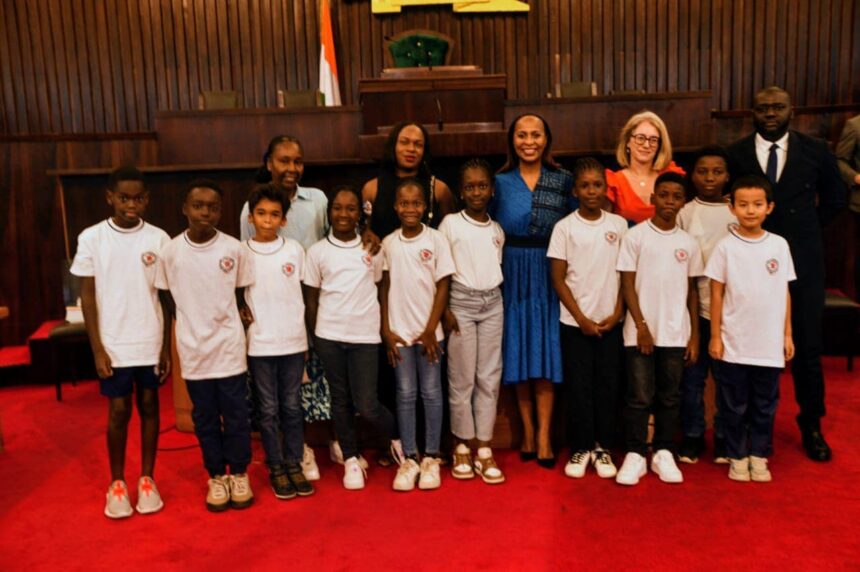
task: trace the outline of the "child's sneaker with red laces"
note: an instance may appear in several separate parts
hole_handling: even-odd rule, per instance
[[[106,496],[106,503],[104,513],[108,518],[119,519],[129,517],[133,514],[133,509],[130,503],[127,486],[125,482],[121,480],[115,480],[110,486]]]
[[[138,500],[135,508],[141,514],[149,514],[157,512],[163,508],[164,504],[155,483],[151,477],[143,476],[139,479],[138,486]]]

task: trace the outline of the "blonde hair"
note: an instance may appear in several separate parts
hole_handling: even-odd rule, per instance
[[[662,119],[656,114],[650,111],[644,111],[632,116],[623,127],[620,133],[615,155],[620,167],[625,168],[630,167],[627,145],[634,130],[643,122],[651,123],[657,130],[661,139],[653,163],[653,169],[660,171],[666,168],[672,162],[672,147],[667,128]]]

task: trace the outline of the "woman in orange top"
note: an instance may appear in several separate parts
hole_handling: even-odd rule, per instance
[[[672,148],[667,129],[663,121],[654,112],[646,111],[632,116],[621,131],[616,151],[616,158],[622,169],[615,172],[606,170],[607,198],[612,205],[612,211],[633,223],[638,223],[648,219],[654,215],[655,210],[650,200],[657,177],[664,172],[672,171],[683,175],[686,173],[672,161]]]

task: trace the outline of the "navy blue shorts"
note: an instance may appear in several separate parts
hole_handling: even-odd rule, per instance
[[[151,365],[146,366],[140,366],[113,368],[113,375],[108,378],[100,380],[100,393],[104,396],[111,398],[116,398],[130,396],[133,391],[133,387],[136,381],[138,392],[142,389],[153,389],[157,390],[159,387],[159,377],[156,371],[157,366]]]

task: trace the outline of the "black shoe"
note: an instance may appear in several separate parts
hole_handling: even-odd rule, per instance
[[[556,463],[556,458],[557,457],[553,456],[549,458],[537,458],[538,465],[544,468],[549,469],[553,469]]]
[[[537,459],[537,455],[536,452],[532,451],[530,452],[520,451],[519,454],[522,462],[528,462]]]
[[[270,482],[272,490],[277,498],[283,500],[288,500],[296,497],[297,491],[291,482],[286,472],[281,468],[277,470],[270,472]]]
[[[714,440],[714,448],[713,452],[714,456],[714,462],[718,464],[729,464],[727,449],[724,439],[715,437]]]
[[[313,486],[305,477],[300,464],[287,466],[287,476],[292,486],[299,496],[309,496],[314,494],[315,490]]]
[[[680,462],[691,464],[696,464],[701,453],[704,449],[704,436],[695,437],[685,436],[684,437],[678,451],[678,458]]]
[[[802,438],[803,446],[806,452],[807,457],[814,461],[821,462],[826,462],[831,460],[832,456],[832,451],[820,430],[807,430],[802,432]]]

